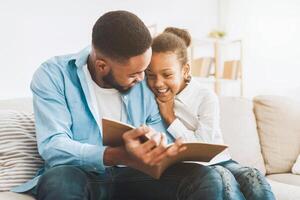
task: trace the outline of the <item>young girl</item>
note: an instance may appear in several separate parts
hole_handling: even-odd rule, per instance
[[[146,71],[148,84],[155,95],[162,116],[168,126],[168,132],[176,138],[180,137],[187,142],[202,142],[223,144],[223,140],[219,125],[219,105],[217,96],[213,92],[203,89],[193,80],[189,74],[190,69],[187,57],[187,48],[190,44],[191,38],[188,32],[182,29],[169,27],[161,34],[154,38],[152,48],[153,53],[150,65]],[[262,174],[256,169],[248,167],[243,167],[231,159],[227,150],[215,158],[210,165],[217,170],[220,174],[224,183],[224,199],[243,199],[264,200],[275,199],[270,187]]]

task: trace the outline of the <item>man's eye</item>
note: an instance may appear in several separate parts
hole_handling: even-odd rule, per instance
[[[163,75],[166,77],[170,77],[174,74],[167,74]]]

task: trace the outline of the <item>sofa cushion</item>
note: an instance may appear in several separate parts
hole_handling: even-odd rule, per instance
[[[283,183],[294,185],[296,185],[300,187],[300,175],[296,175],[291,173],[285,173],[281,174],[277,174],[267,175],[268,180],[269,179]]]
[[[263,154],[266,165],[267,174],[280,173],[286,173],[291,172],[291,169],[300,152],[300,102],[295,100],[290,99],[286,97],[274,96],[259,96],[254,98],[255,112],[261,144]]]
[[[267,179],[270,185],[275,196],[276,200],[299,200],[300,198],[300,187],[293,185],[282,183],[269,179]]]
[[[35,198],[29,195],[24,194],[20,194],[11,192],[0,192],[0,199],[3,200],[35,200]]]
[[[252,101],[245,98],[235,97],[220,97],[220,106],[221,122],[220,124],[225,144],[229,144],[229,151],[233,159],[237,161],[241,164],[259,169],[261,173],[265,174],[265,168],[260,146],[259,141],[258,135],[256,127],[256,122],[253,111],[253,105]]]
[[[36,143],[35,133],[34,118],[32,113],[27,113],[10,110],[0,110],[0,191],[8,191],[13,187],[21,184],[25,182],[34,177],[38,168],[40,168],[43,163],[38,153]]]
[[[293,174],[297,174],[300,175],[300,155],[298,155],[298,156],[295,163],[294,164],[292,168],[292,172]]]

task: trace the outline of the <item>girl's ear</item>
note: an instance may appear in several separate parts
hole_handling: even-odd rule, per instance
[[[190,82],[191,78],[190,71],[190,66],[188,63],[184,65],[182,71],[183,69],[183,73],[184,79],[186,83]]]

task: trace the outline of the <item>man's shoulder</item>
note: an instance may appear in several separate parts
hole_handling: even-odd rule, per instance
[[[67,67],[70,63],[71,59],[73,55],[74,54],[67,54],[69,55],[65,55],[55,56],[50,58],[41,64],[40,68],[52,68],[57,70],[61,69],[60,70],[67,68]]]
[[[76,69],[75,64],[71,62],[74,55],[75,54],[69,54],[67,55],[55,56],[47,60],[40,65],[35,72],[32,78],[31,85],[31,89],[38,88],[42,86],[45,86],[50,87],[51,85],[55,87],[56,88],[63,88],[66,80],[77,80],[73,78],[76,77],[77,70]]]
[[[33,85],[37,84],[41,84],[41,82],[43,82],[48,84],[53,83],[55,82],[56,84],[61,83],[65,76],[70,73],[65,73],[67,70],[69,65],[68,61],[71,56],[72,55],[65,55],[61,56],[56,56],[49,59],[42,63],[37,69],[34,74],[32,78],[32,83]]]
[[[41,64],[40,68],[51,68],[51,70],[59,70],[59,71],[63,70],[67,70],[78,67],[81,67],[86,64],[86,61],[88,56],[90,52],[90,48],[89,46],[76,53],[70,54],[61,55],[52,57]]]

